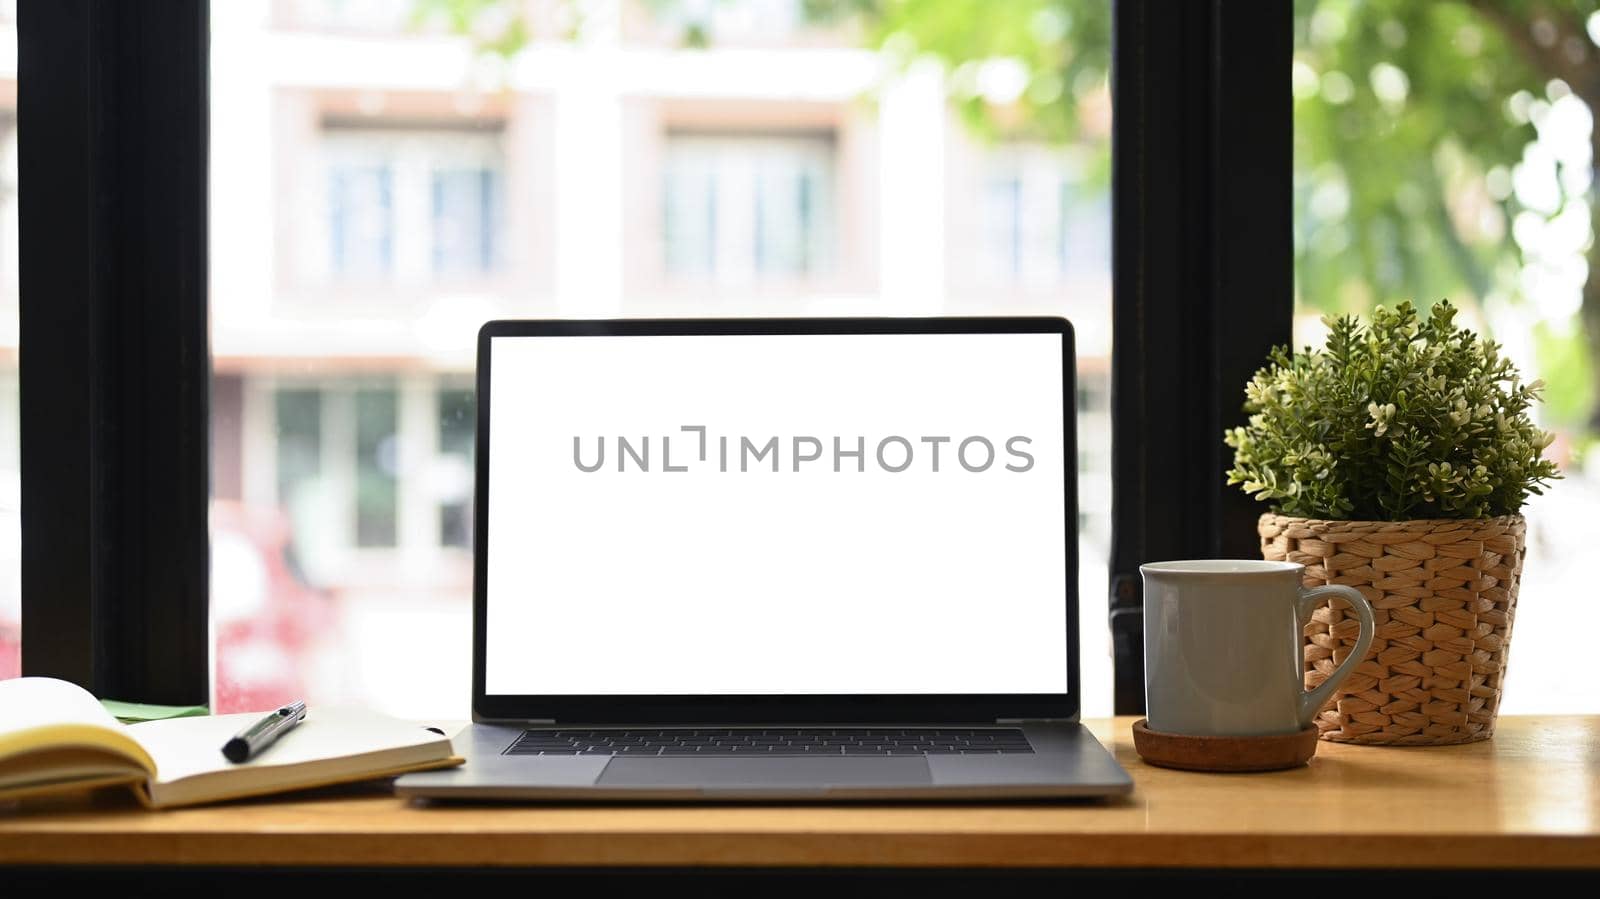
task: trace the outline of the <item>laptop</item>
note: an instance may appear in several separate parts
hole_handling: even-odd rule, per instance
[[[1007,318],[493,321],[481,328],[478,345],[472,725],[455,739],[464,767],[401,776],[401,796],[483,800],[894,800],[1112,796],[1132,789],[1128,775],[1080,723],[1073,331],[1065,318]]]

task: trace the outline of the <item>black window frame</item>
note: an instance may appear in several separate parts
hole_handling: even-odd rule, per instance
[[[103,0],[56,0],[18,4],[18,55],[23,641],[23,672],[71,679],[104,696],[165,703],[209,703],[209,354],[207,256],[209,3],[205,0],[134,4]],[[1293,303],[1292,210],[1292,6],[1232,0],[1116,0],[1113,19],[1113,495],[1110,585],[1117,714],[1143,708],[1140,562],[1152,559],[1255,556],[1255,504],[1224,484],[1223,428],[1240,420],[1241,387],[1275,344],[1288,343]]]
[[[1114,652],[1114,708],[1118,715],[1144,711],[1142,587],[1138,566],[1145,561],[1206,558],[1260,558],[1255,523],[1262,507],[1224,480],[1232,456],[1221,440],[1225,427],[1244,423],[1243,385],[1264,362],[1272,346],[1291,342],[1294,293],[1292,228],[1293,114],[1290,74],[1293,48],[1293,4],[1219,0],[1167,3],[1156,0],[1118,0],[1114,14],[1113,93],[1112,541],[1109,610]]]
[[[208,4],[203,0],[166,0],[158,4],[54,0],[18,4],[19,334],[22,499],[23,673],[69,679],[104,697],[170,704],[209,704],[209,412],[210,368],[207,291]]]

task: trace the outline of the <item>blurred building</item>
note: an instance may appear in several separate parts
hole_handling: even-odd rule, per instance
[[[846,29],[817,29],[803,19],[800,0],[650,4],[636,0],[526,0],[520,7],[532,41],[510,59],[474,50],[508,23],[491,4],[465,36],[419,16],[411,0],[231,0],[212,5],[210,260],[213,360],[213,599],[219,711],[273,702],[272,696],[369,699],[401,714],[465,713],[467,692],[471,519],[473,341],[478,324],[493,317],[1056,314],[1071,316],[1078,331],[1081,500],[1087,582],[1104,594],[1097,568],[1109,533],[1109,215],[1107,187],[1088,176],[1095,157],[1084,148],[976,141],[950,111],[940,71],[893,66]],[[16,45],[12,5],[0,0],[0,633],[0,675],[16,673],[20,609],[17,321]],[[313,608],[322,596],[333,618],[313,631],[293,626]]]
[[[1084,526],[1103,535],[1109,500],[1105,354],[1109,346],[1109,217],[1105,187],[1089,183],[1072,149],[975,142],[949,111],[937,72],[896,73],[847,33],[814,29],[801,20],[799,0],[709,6],[708,49],[680,49],[686,26],[633,3],[591,4],[577,40],[556,39],[573,4],[526,3],[534,44],[510,60],[474,54],[471,40],[415,18],[408,3],[218,3],[213,10],[212,274],[216,496],[288,511],[301,564],[312,582],[341,591],[464,595],[469,575],[472,345],[476,327],[488,317],[1052,313],[1075,319],[1086,376],[1081,389]]]

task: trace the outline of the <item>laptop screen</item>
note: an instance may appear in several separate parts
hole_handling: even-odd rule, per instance
[[[1068,531],[1066,489],[1071,435],[1065,431],[1064,342],[1060,333],[785,334],[502,336],[490,337],[487,526],[483,550],[484,688],[494,695],[1065,694],[1068,690]]]

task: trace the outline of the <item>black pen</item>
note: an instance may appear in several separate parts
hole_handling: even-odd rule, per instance
[[[303,720],[306,714],[306,703],[300,699],[270,713],[229,740],[222,748],[223,755],[232,763],[242,763],[258,755],[282,735],[290,730]]]

